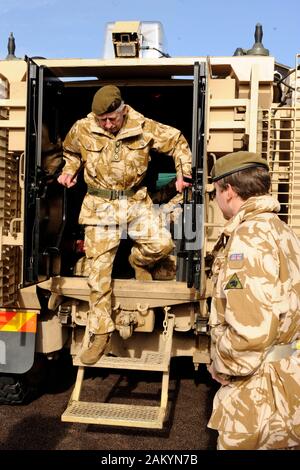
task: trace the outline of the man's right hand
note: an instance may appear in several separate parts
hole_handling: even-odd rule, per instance
[[[65,173],[62,173],[57,179],[58,182],[64,186],[68,188],[69,188],[75,185],[77,181],[77,177],[73,178],[73,175]]]

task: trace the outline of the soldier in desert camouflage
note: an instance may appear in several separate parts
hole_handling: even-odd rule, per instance
[[[213,411],[208,426],[219,431],[218,450],[236,449],[241,450],[298,448],[300,441],[300,244],[296,235],[276,214],[280,208],[279,202],[269,195],[270,181],[267,162],[255,153],[241,151],[224,156],[217,160],[212,170],[212,179],[215,184],[217,202],[227,222],[214,250],[214,262],[212,271],[214,290],[210,320],[212,344],[210,372],[213,378],[222,384],[214,399]]]
[[[123,102],[118,88],[112,85],[107,85],[98,90],[94,96],[92,104],[92,112],[74,124],[67,135],[63,144],[65,165],[57,181],[68,188],[75,184],[79,168],[84,164],[84,178],[87,185],[87,193],[83,201],[78,221],[85,226],[85,252],[90,265],[89,283],[90,291],[89,329],[91,340],[87,350],[81,354],[81,361],[86,364],[93,364],[97,362],[107,347],[111,334],[115,327],[111,317],[111,275],[114,258],[124,230],[134,242],[129,261],[135,272],[136,278],[140,280],[152,280],[150,268],[169,255],[174,245],[169,231],[163,226],[143,183],[150,158],[150,149],[173,156],[177,175],[176,188],[180,193],[186,185],[182,176],[189,176],[191,169],[191,153],[187,142],[179,130],[152,120],[145,117]]]

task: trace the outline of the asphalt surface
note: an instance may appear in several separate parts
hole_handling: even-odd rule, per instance
[[[174,358],[171,362],[169,393],[169,412],[163,430],[155,430],[135,428],[120,428],[105,426],[61,422],[61,416],[66,408],[75,382],[76,368],[71,365],[69,357],[49,363],[37,371],[37,376],[43,379],[39,393],[25,405],[0,405],[0,451],[25,450],[37,451],[68,450],[118,451],[123,450],[208,450],[216,448],[217,433],[206,427],[211,411],[213,398],[218,386],[212,381],[204,365],[195,373],[191,358]],[[85,401],[104,401],[116,403],[131,403],[145,405],[158,404],[160,397],[161,375],[155,372],[119,371],[113,370],[89,369],[86,374],[82,391],[81,399]]]

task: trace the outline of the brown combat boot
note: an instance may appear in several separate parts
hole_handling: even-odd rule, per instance
[[[133,260],[132,257],[132,255],[130,255],[129,258],[129,262],[135,271],[135,276],[136,280],[147,281],[152,280],[152,276],[151,274],[145,267],[136,265]]]
[[[108,334],[94,334],[91,342],[86,350],[81,354],[80,359],[82,363],[89,365],[95,364],[98,361],[108,348],[110,340],[111,334],[107,333]]]

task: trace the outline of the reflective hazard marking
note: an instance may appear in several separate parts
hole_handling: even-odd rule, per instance
[[[35,333],[37,326],[37,317],[38,311],[0,311],[0,331],[21,332]]]

